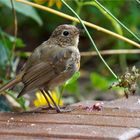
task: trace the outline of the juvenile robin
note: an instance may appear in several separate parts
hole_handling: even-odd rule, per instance
[[[24,83],[24,87],[21,91],[18,96],[19,97],[29,92],[34,90],[39,89],[45,98],[48,103],[49,107],[52,107],[50,103],[49,104],[48,96],[52,101],[53,103],[57,112],[61,112],[63,111],[54,101],[51,95],[50,90],[55,87],[58,86],[70,78],[73,74],[79,70],[80,64],[80,55],[78,47],[79,37],[79,31],[75,26],[69,25],[64,24],[59,26],[54,30],[49,39],[36,48],[28,59],[26,63],[21,70],[17,76],[11,81],[5,85],[0,88],[0,92],[10,88],[20,82]],[[44,94],[47,93],[48,97]]]

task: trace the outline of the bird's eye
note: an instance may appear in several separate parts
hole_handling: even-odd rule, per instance
[[[69,34],[69,32],[68,31],[64,31],[63,34],[64,36],[68,36]]]

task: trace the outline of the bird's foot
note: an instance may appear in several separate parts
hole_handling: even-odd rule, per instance
[[[71,112],[73,110],[69,108],[63,108],[65,107],[61,108],[58,108],[56,109],[57,113],[64,113]]]
[[[42,110],[56,110],[56,108],[52,105],[51,104],[48,106],[42,107]]]
[[[26,111],[26,113],[39,113],[43,111],[43,112],[46,111],[52,110],[56,110],[57,113],[64,113],[71,112],[73,109],[68,108],[64,107],[58,107],[60,106],[55,107],[52,105],[50,106],[45,106],[36,108],[29,111]]]
[[[73,109],[69,109],[64,107],[58,107],[60,106],[55,107],[51,105],[52,106],[44,107],[43,106],[42,110],[56,110],[57,113],[65,113],[73,111],[71,110]]]

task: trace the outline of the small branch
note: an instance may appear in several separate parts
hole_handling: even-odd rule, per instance
[[[132,50],[122,49],[120,50],[104,50],[100,51],[101,55],[106,55],[119,54],[139,54],[140,53],[140,49],[132,49],[134,50],[130,49]],[[95,52],[97,51],[92,51],[90,52],[82,52],[80,53],[82,57],[93,56],[99,55]]]
[[[14,14],[14,33],[15,39],[13,44],[12,55],[13,58],[14,54],[14,53],[16,45],[17,33],[18,29],[17,25],[18,25],[17,21],[17,17],[16,12],[14,8],[14,5],[13,0],[9,0],[11,1],[13,16]]]
[[[17,0],[15,1],[19,2],[32,6],[45,11],[52,13],[59,16],[67,19],[73,21],[80,23],[80,21],[76,18],[71,16],[58,11],[44,6],[36,4],[37,3],[30,2],[26,0]],[[86,21],[82,20],[85,25],[89,27],[93,28],[97,30],[113,36],[128,43],[133,45],[139,48],[140,48],[140,44],[136,43],[136,42],[129,39],[125,37],[113,32],[101,27]]]

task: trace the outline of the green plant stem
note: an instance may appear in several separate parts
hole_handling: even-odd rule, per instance
[[[83,5],[81,2],[77,1],[76,0],[77,8],[76,12],[79,16]],[[75,25],[76,27],[77,23],[76,20],[75,22],[74,20],[73,25]]]
[[[11,5],[14,18],[14,33],[15,39],[13,43],[13,46],[10,57],[10,69],[12,69],[12,73],[14,71],[13,68],[12,64],[13,66],[13,62],[15,55],[16,42],[17,38],[18,25],[17,18],[16,11],[14,7],[14,1],[13,0],[9,0],[11,1]]]
[[[62,86],[62,88],[60,90],[60,95],[58,101],[58,106],[60,103],[60,101],[62,97],[66,84],[65,82]]]
[[[135,0],[139,3],[140,5],[140,1],[139,0]]]
[[[94,1],[103,9],[115,20],[124,28],[133,36],[139,41],[140,41],[140,38],[136,35],[129,29],[121,22],[107,9],[99,2],[96,0]]]
[[[86,32],[91,42],[99,56],[102,61],[108,69],[117,80],[118,78],[116,74],[115,74],[111,68],[110,68],[101,55],[94,42],[86,27],[83,22],[79,16],[80,15],[77,15],[75,11],[63,0],[61,0],[66,7],[70,10],[71,10],[71,11],[79,20]]]

